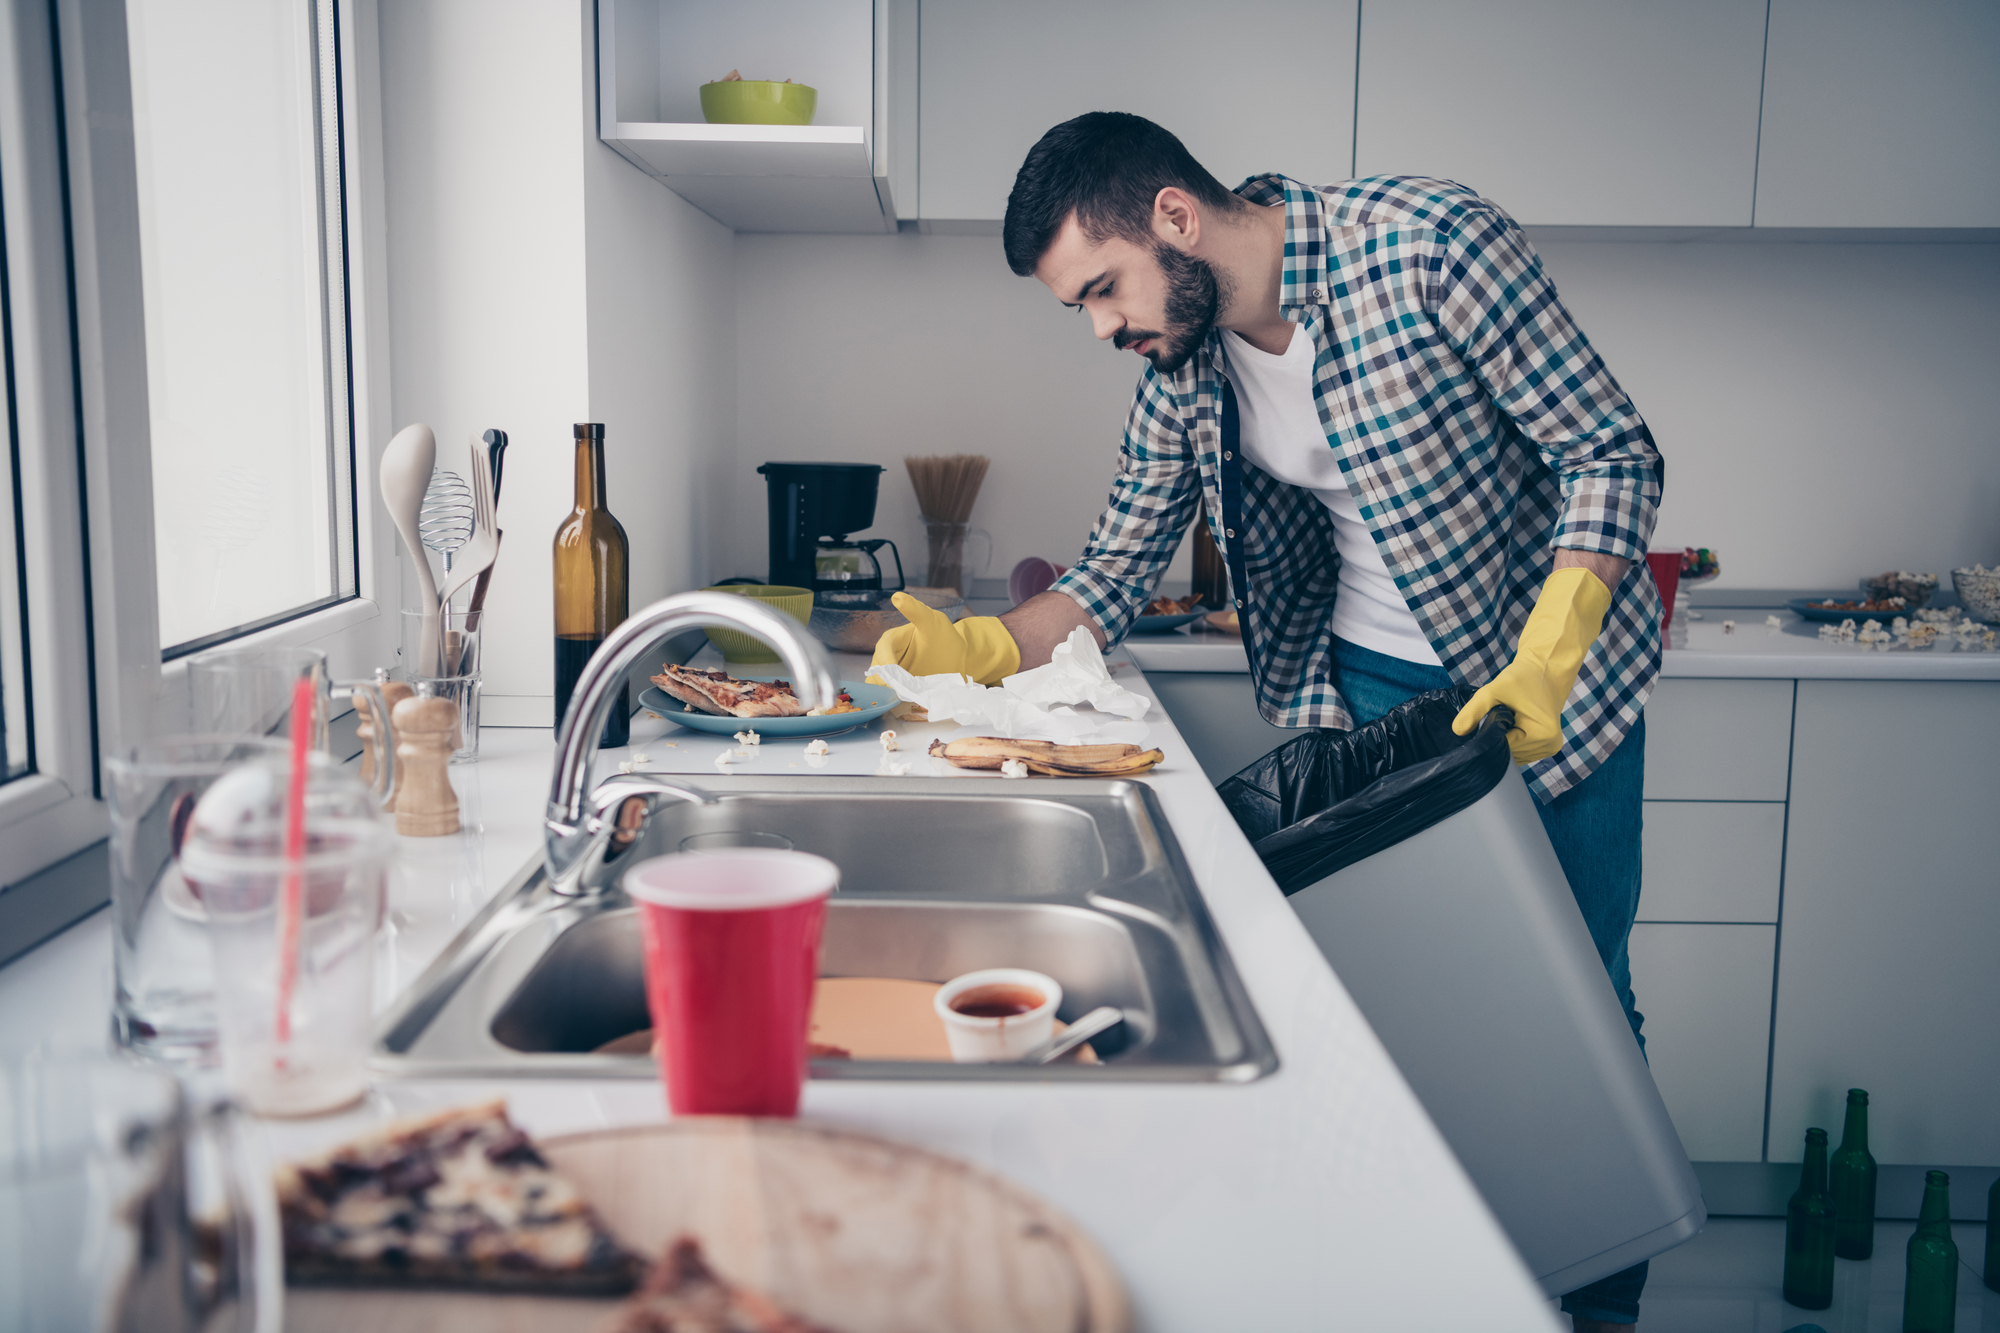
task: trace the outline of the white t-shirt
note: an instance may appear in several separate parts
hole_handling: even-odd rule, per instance
[[[1313,390],[1314,350],[1310,336],[1295,330],[1285,353],[1275,356],[1258,349],[1232,331],[1223,334],[1237,399],[1241,454],[1274,478],[1311,491],[1331,513],[1341,565],[1331,629],[1338,637],[1396,658],[1431,665],[1441,665],[1388,568],[1350,490],[1320,420]]]

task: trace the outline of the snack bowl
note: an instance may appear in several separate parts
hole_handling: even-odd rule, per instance
[[[1911,611],[1923,608],[1937,589],[1938,579],[1934,574],[1890,571],[1860,580],[1859,589],[1873,599],[1879,600],[1894,597],[1902,597]]]
[[[705,122],[713,124],[811,125],[816,111],[817,89],[803,84],[762,80],[729,79],[700,85],[699,96]]]
[[[769,605],[806,624],[813,608],[813,594],[810,589],[781,585],[725,584],[702,589],[741,596]],[[777,663],[781,660],[775,649],[760,639],[739,630],[711,626],[704,629],[706,636],[723,654],[726,663],[733,665]]]
[[[909,623],[906,617],[891,604],[891,594],[884,593],[875,608],[858,610],[815,605],[811,608],[808,626],[813,635],[832,650],[872,654],[881,635],[889,630]],[[953,623],[971,614],[963,598],[951,589],[906,588],[907,592],[925,605],[944,612]]]
[[[1953,585],[1962,606],[1970,617],[1986,624],[2000,624],[2000,566],[1991,569],[1977,565],[1971,567],[1954,569],[1952,573]]]

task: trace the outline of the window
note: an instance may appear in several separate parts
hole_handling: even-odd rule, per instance
[[[349,358],[340,16],[334,0],[127,0],[146,333],[159,640],[169,660],[357,596],[358,578]]]
[[[0,785],[33,772],[33,741],[28,704],[26,533],[20,483],[21,476],[19,434],[16,420],[11,328],[8,314],[4,210],[0,210],[0,390],[5,394],[4,456],[0,456],[0,581]]]

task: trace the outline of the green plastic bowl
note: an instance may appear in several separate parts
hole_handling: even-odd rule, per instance
[[[813,592],[809,589],[778,585],[735,584],[714,586],[703,590],[744,596],[771,606],[791,616],[803,625],[809,624],[813,606]],[[704,627],[705,635],[723,654],[728,665],[751,665],[781,662],[779,655],[760,639],[736,630],[720,627]]]
[[[700,100],[705,122],[713,124],[752,124],[802,126],[812,124],[816,109],[817,90],[807,85],[765,81],[732,80],[703,84],[700,89]]]

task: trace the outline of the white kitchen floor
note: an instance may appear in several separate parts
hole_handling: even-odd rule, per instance
[[[1781,1293],[1784,1223],[1776,1219],[1714,1218],[1694,1240],[1652,1262],[1639,1325],[1640,1333],[1779,1333],[1814,1324],[1825,1333],[1900,1333],[1905,1246],[1914,1228],[1914,1222],[1882,1222],[1877,1225],[1874,1257],[1867,1261],[1837,1260],[1835,1299],[1829,1310],[1809,1311],[1784,1303]],[[2000,1333],[2000,1294],[1986,1289],[1981,1279],[1985,1226],[1955,1222],[1952,1234],[1961,1254],[1956,1333]]]

